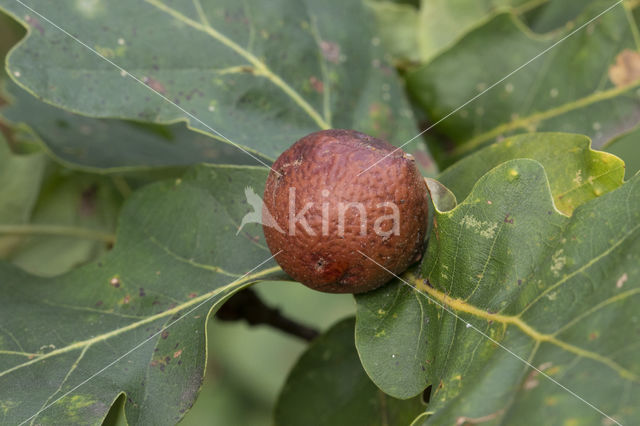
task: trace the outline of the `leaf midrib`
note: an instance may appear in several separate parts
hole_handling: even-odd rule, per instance
[[[452,155],[457,156],[463,155],[477,148],[486,142],[508,132],[519,129],[526,129],[532,125],[573,111],[578,109],[587,107],[599,102],[611,99],[621,95],[639,86],[640,86],[640,80],[628,85],[614,88],[604,91],[597,92],[579,99],[558,106],[550,109],[532,114],[497,126],[468,140],[465,144],[457,147],[452,151]]]
[[[599,354],[559,340],[556,336],[557,332],[550,334],[541,333],[524,321],[518,316],[491,313],[472,305],[461,299],[451,297],[444,293],[436,289],[425,284],[423,279],[415,276],[412,274],[408,274],[407,278],[415,287],[418,291],[426,293],[441,304],[455,311],[466,313],[485,320],[503,324],[507,326],[514,325],[527,335],[537,342],[546,342],[557,346],[576,355],[599,362],[609,367],[618,373],[624,379],[640,383],[640,376],[629,370],[605,356]]]
[[[211,25],[198,22],[188,17],[175,9],[170,7],[158,0],[144,0],[144,1],[189,26],[197,30],[205,33],[244,58],[255,67],[255,75],[260,75],[266,78],[279,88],[297,104],[300,108],[304,110],[321,129],[330,129],[331,125],[294,89],[283,80],[280,76],[276,74],[262,61],[254,55],[217,30]]]
[[[61,348],[52,351],[23,363],[0,372],[0,377],[4,376],[14,371],[52,357],[90,346],[101,341],[107,340],[155,321],[178,313],[185,309],[202,302],[233,287],[241,285],[281,270],[279,266],[275,266],[240,278],[230,283],[187,301],[163,312],[147,317],[141,320],[82,341],[76,342]]]

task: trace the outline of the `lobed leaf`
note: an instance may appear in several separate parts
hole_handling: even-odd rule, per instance
[[[228,138],[244,150],[273,160],[294,141],[313,131],[330,128],[352,128],[401,144],[416,134],[413,116],[393,70],[384,63],[382,49],[374,43],[370,19],[360,3],[335,0],[321,2],[289,0],[236,2],[231,0],[175,1],[149,0],[138,2],[119,0],[108,7],[98,2],[65,2],[57,4],[39,0],[29,4],[38,14],[13,1],[1,1],[1,7],[28,28],[28,35],[9,55],[6,66],[17,83],[45,101],[74,112],[96,117],[117,118],[167,124],[180,121],[223,142]],[[408,150],[421,152],[419,159],[433,174],[433,167],[425,150],[415,141]],[[98,53],[123,69],[118,69],[55,27],[43,17],[69,32]],[[82,90],[88,96],[77,96]],[[132,76],[145,83],[140,85]]]
[[[419,5],[408,2],[369,0],[365,2],[373,11],[383,43],[399,67],[410,66],[414,63],[425,65],[440,54],[453,47],[457,41],[476,28],[501,13],[511,13],[523,19],[533,31],[541,33],[552,31],[562,27],[574,19],[585,7],[585,0],[447,0],[424,0]]]
[[[613,421],[607,415],[626,425],[639,422],[640,364],[634,354],[637,347],[638,320],[634,307],[638,301],[640,277],[640,181],[637,176],[618,188],[577,207],[570,218],[556,211],[547,174],[540,163],[526,158],[505,162],[483,175],[463,202],[451,209],[436,205],[435,224],[423,266],[382,289],[357,297],[356,345],[366,371],[379,387],[394,397],[408,398],[433,385],[428,413],[415,420],[417,424],[446,424],[483,421],[492,424],[519,424],[526,418],[541,418],[550,423],[575,422],[582,424],[599,424]],[[591,408],[563,386],[602,411]]]
[[[230,144],[216,143],[207,135],[190,130],[182,122],[166,126],[136,121],[92,118],[73,113],[38,100],[30,94],[13,83],[8,82],[6,91],[11,103],[0,110],[1,117],[16,129],[29,133],[41,143],[58,161],[66,164],[75,169],[82,169],[96,173],[111,172],[127,172],[164,167],[187,166],[202,162],[247,165],[260,165],[257,161]]]
[[[517,17],[507,13],[501,14],[469,33],[449,50],[407,76],[408,89],[432,123],[448,117],[427,134],[430,147],[440,165],[446,166],[479,148],[516,133],[543,131],[558,131],[585,134],[593,140],[595,147],[600,147],[607,141],[635,127],[638,123],[637,111],[640,101],[637,91],[639,83],[632,66],[638,55],[633,35],[638,29],[630,10],[630,6],[618,5],[584,28],[572,34],[578,27],[612,6],[614,1],[592,1],[571,28],[562,33],[553,33],[543,36],[531,33]],[[502,80],[516,69],[520,71]],[[466,103],[482,93],[474,102]]]
[[[538,133],[515,136],[489,146],[468,157],[464,158],[447,169],[438,178],[460,199],[466,198],[477,181],[486,173],[503,162],[514,158],[531,158],[541,163],[550,179],[550,187],[556,208],[566,215],[571,215],[574,209],[580,205],[618,187],[622,184],[625,172],[625,163],[613,155],[600,151],[595,151],[590,148],[591,142],[587,136],[557,133]]]
[[[122,212],[115,248],[98,261],[55,278],[37,278],[6,263],[0,263],[0,291],[5,295],[0,302],[0,401],[3,423],[17,423],[27,420],[37,423],[98,424],[119,395],[126,394],[125,412],[129,423],[174,424],[191,407],[200,387],[206,358],[205,330],[207,318],[230,295],[257,280],[278,277],[279,269],[269,257],[259,225],[249,224],[236,236],[240,220],[249,209],[244,202],[244,190],[248,185],[261,192],[267,173],[264,168],[199,166],[194,168],[181,179],[157,183],[134,193]],[[39,384],[25,387],[24,383]]]

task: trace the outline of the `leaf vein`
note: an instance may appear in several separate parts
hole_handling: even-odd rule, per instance
[[[256,273],[245,276],[230,283],[187,301],[179,305],[167,310],[145,318],[141,320],[82,341],[79,341],[58,349],[56,349],[33,359],[0,372],[0,377],[4,376],[12,372],[52,357],[95,344],[131,331],[160,319],[174,315],[185,309],[205,301],[210,298],[234,287],[251,282],[260,278],[281,270],[280,267],[275,266]]]
[[[149,4],[166,13],[175,19],[197,30],[207,34],[245,59],[255,67],[258,72],[278,87],[288,96],[322,129],[327,129],[331,128],[330,124],[326,122],[316,110],[294,89],[283,80],[280,76],[276,74],[262,61],[245,49],[211,26],[205,25],[188,17],[158,0],[144,0]]]

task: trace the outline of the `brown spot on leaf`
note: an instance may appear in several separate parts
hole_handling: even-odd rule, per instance
[[[151,77],[143,77],[143,82],[149,86],[153,90],[162,94],[166,94],[166,89],[164,85],[157,80]]]
[[[32,27],[39,31],[39,32],[42,36],[44,33],[44,29],[37,18],[35,18],[29,15],[25,16],[25,21]]]
[[[195,399],[202,383],[203,378],[200,372],[195,372],[190,378],[183,391],[181,395],[181,401],[186,404],[190,406]]]
[[[174,352],[173,356],[174,358],[178,358],[181,355],[182,351],[183,350],[179,350],[175,352]]]
[[[609,66],[609,77],[614,84],[618,87],[625,86],[640,79],[640,53],[629,49],[624,49],[616,58],[616,64]]]
[[[116,288],[119,288],[120,286],[120,279],[117,277],[113,277],[110,281],[110,285]]]
[[[169,337],[169,332],[166,330],[164,330],[161,334],[161,338],[163,339],[167,339],[168,335]]]
[[[339,64],[341,55],[340,47],[338,44],[326,41],[320,41],[320,48],[324,57],[326,60],[335,64]]]
[[[462,416],[457,418],[456,422],[456,426],[472,425],[484,423],[494,420],[501,416],[506,410],[502,409],[493,413],[480,417],[475,418]]]
[[[315,91],[319,93],[323,93],[324,90],[324,86],[323,82],[318,79],[314,76],[309,77],[309,82]]]
[[[84,216],[89,216],[94,214],[96,210],[96,200],[98,189],[97,184],[93,184],[81,192],[81,196],[79,209],[79,213]]]

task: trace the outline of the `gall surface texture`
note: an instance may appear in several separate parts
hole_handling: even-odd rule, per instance
[[[309,287],[320,291],[338,293],[360,293],[377,288],[393,277],[391,273],[399,274],[421,257],[427,227],[428,204],[426,187],[412,157],[386,142],[352,130],[327,130],[310,134],[294,144],[277,159],[268,177],[264,194],[263,225],[267,243],[272,253],[280,253],[275,257],[283,270],[296,280]],[[364,256],[361,252],[373,259],[383,268]],[[360,173],[378,161],[376,165],[361,174]]]

